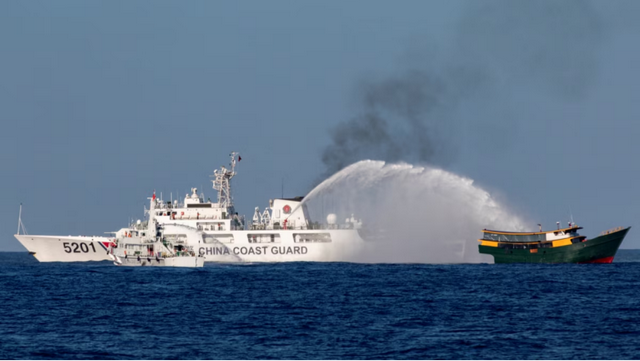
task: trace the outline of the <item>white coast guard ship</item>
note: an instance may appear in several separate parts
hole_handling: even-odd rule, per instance
[[[166,241],[171,244],[171,252],[188,252],[204,257],[205,262],[232,262],[347,261],[360,251],[363,241],[358,233],[361,223],[352,217],[346,220],[344,224],[337,224],[335,214],[329,214],[324,224],[311,222],[301,197],[269,200],[269,206],[262,212],[256,207],[251,223],[247,225],[244,218],[236,213],[231,196],[231,180],[236,174],[235,170],[237,153],[233,152],[231,156],[230,168],[222,167],[214,172],[213,187],[217,192],[218,202],[204,201],[204,195],[198,195],[197,189],[192,188],[192,194],[187,194],[182,202],[165,202],[154,195],[150,200],[147,221],[139,221],[114,233],[115,237],[84,237],[40,236],[16,234],[16,238],[41,262],[72,262],[112,260],[113,250],[123,238],[144,237],[161,230]]]

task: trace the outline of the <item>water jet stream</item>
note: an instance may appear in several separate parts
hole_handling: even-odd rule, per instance
[[[359,262],[429,263],[467,263],[492,262],[491,258],[477,253],[477,241],[483,228],[525,231],[524,222],[499,203],[486,191],[474,185],[473,180],[441,169],[404,163],[390,164],[381,161],[363,160],[346,167],[324,181],[311,191],[303,200],[313,220],[325,220],[327,213],[336,213],[339,219],[344,219],[353,214],[362,220],[365,229],[376,229],[376,240],[368,242],[352,261]]]

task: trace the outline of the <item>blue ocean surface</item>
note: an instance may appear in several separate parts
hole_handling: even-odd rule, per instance
[[[614,264],[558,265],[498,265],[480,264],[458,265],[311,263],[231,265],[207,265],[200,269],[140,268],[116,267],[107,262],[70,264],[40,263],[26,253],[0,253],[0,359],[9,359],[311,359],[640,359],[640,251],[620,250]]]

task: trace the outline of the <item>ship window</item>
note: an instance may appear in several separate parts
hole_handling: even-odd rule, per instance
[[[311,242],[315,243],[318,242],[327,243],[332,241],[329,233],[299,233],[297,234],[293,234],[294,242],[299,243],[307,243]]]
[[[166,234],[164,238],[165,238],[166,241],[171,243],[178,242],[184,243],[187,239],[187,235],[185,234]]]
[[[280,243],[281,239],[279,234],[249,234],[247,235],[248,239],[248,243]]]
[[[214,235],[206,234],[203,237],[204,244],[205,243],[211,244],[214,243],[233,243],[233,235],[231,234],[218,234]]]

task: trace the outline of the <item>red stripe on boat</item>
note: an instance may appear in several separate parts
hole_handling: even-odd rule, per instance
[[[612,255],[611,257],[607,257],[594,260],[585,262],[578,262],[582,264],[591,263],[597,263],[608,264],[613,262],[614,257]]]

